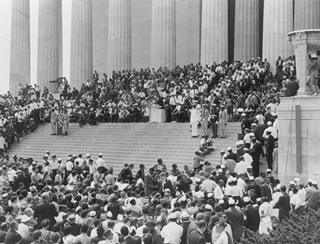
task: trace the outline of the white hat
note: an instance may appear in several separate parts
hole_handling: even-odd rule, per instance
[[[196,195],[198,199],[204,198],[204,193],[202,192],[198,193],[196,194],[198,195]]]
[[[223,164],[219,167],[221,167],[221,169],[225,169],[227,167]]]
[[[278,184],[276,187],[277,190],[280,190],[281,188],[281,184]]]
[[[123,215],[119,214],[117,217],[117,219],[119,222],[123,221]]]
[[[221,169],[222,168],[218,169],[218,173],[222,173],[224,171]]]
[[[89,214],[90,217],[95,217],[96,216],[96,212],[94,211],[90,211]]]
[[[60,158],[56,159],[59,161],[62,161],[62,159]]]
[[[257,198],[256,200],[257,202],[261,202],[261,198]]]
[[[184,195],[180,198],[180,202],[183,202],[187,200],[185,195]]]
[[[182,220],[185,219],[189,219],[190,217],[190,216],[187,211],[183,211],[181,214],[181,216],[180,216]]]
[[[103,156],[102,153],[99,153],[98,157],[99,156]]]
[[[225,153],[225,150],[221,150],[220,153]]]
[[[294,180],[296,183],[300,182],[300,178],[294,178]]]
[[[175,212],[170,214],[169,213],[168,219],[176,219],[177,218],[177,214]]]
[[[229,198],[228,203],[230,205],[235,205],[235,200],[233,198]]]
[[[269,121],[267,123],[268,126],[271,126],[273,124],[271,123],[273,122]]]
[[[21,218],[21,222],[24,223],[29,221],[30,219],[31,218],[26,215],[23,215]]]
[[[252,181],[254,180],[254,177],[253,176],[249,176],[249,180]]]
[[[237,182],[237,178],[232,178],[232,180],[231,178],[232,182]]]
[[[72,235],[68,235],[64,237],[63,238],[63,243],[66,244],[73,244],[75,241],[75,237]]]
[[[256,135],[252,132],[250,133],[249,134],[250,137],[254,137]]]
[[[107,218],[112,218],[113,216],[112,212],[110,211],[108,211],[107,214]]]
[[[48,157],[48,154],[46,154],[43,156],[44,158]]]
[[[290,185],[294,185],[296,183],[294,181],[290,181],[289,183]]]
[[[200,183],[201,181],[200,177],[199,179],[198,177],[196,180],[196,183]]]
[[[313,181],[314,180],[310,178],[309,180],[308,178],[308,183],[312,183]]]
[[[246,197],[243,198],[243,201],[246,203],[250,202],[250,198],[246,196]]]
[[[312,185],[317,185],[319,183],[316,181],[312,181]]]
[[[87,158],[91,156],[90,153],[87,153],[86,156]]]
[[[226,152],[223,156],[224,159],[228,158],[228,154],[227,156]]]
[[[266,172],[271,172],[271,169],[267,169]]]
[[[164,191],[165,192],[171,193],[171,190],[169,188],[165,188]]]
[[[227,151],[232,151],[232,149],[233,148],[229,147],[228,146]]]
[[[212,206],[208,204],[206,204],[205,207],[205,209],[209,210],[213,210]]]
[[[50,151],[48,150],[46,150],[46,154],[50,154]]]
[[[213,197],[213,192],[212,194],[211,192],[207,194],[208,199],[209,198]]]
[[[219,203],[220,205],[225,203],[223,199],[221,199],[218,201],[218,205]]]
[[[247,169],[252,169],[252,167],[253,166],[249,165],[248,164]]]

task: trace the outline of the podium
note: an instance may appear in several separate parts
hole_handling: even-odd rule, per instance
[[[166,114],[165,109],[161,109],[156,106],[153,105],[152,107],[151,105],[150,116],[149,122],[151,122],[164,123],[166,120]]]

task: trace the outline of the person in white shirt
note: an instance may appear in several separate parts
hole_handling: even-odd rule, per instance
[[[177,224],[177,214],[175,213],[171,213],[168,217],[168,219],[169,223],[163,227],[163,228],[161,231],[161,235],[164,240],[163,243],[178,244],[182,243],[181,242],[181,238],[183,234],[183,227]]]
[[[268,128],[265,129],[263,133],[263,138],[267,138],[267,131],[270,131],[272,136],[275,138],[273,139],[277,139],[278,137],[278,133],[276,128],[272,126],[272,122],[270,121],[267,122]]]
[[[199,109],[194,105],[192,109],[191,108],[190,122],[192,129],[192,139],[193,137],[197,137],[199,136],[198,127],[198,122],[200,121],[200,117],[201,113],[200,114],[200,109]]]
[[[102,155],[103,157],[102,153],[99,153],[99,157],[96,161],[96,168],[98,169],[100,167],[104,167],[106,170],[107,166],[106,168],[106,163],[104,159],[102,159]]]
[[[28,223],[30,219],[31,218],[26,215],[23,215],[21,219],[21,223],[19,223],[17,232],[21,235],[22,238],[27,237],[29,233],[28,227]]]
[[[215,244],[228,244],[228,238],[229,238],[227,233],[226,233],[225,229],[227,226],[227,224],[221,221],[220,221],[213,227],[212,232],[212,243]]]
[[[294,209],[294,212],[300,214],[304,214],[305,212],[305,205],[306,195],[306,191],[302,182],[299,182],[297,185],[297,191],[298,189],[296,196],[296,201]]]
[[[214,192],[214,198],[218,200],[220,200],[224,199],[224,182],[223,180],[219,180],[218,183],[219,184],[215,187]],[[219,170],[223,171],[220,169],[219,169]]]
[[[253,161],[252,157],[249,153],[249,149],[248,148],[244,148],[244,153],[243,157],[245,162],[247,165],[248,166],[253,166],[251,165]]]
[[[210,173],[205,173],[205,175],[204,175],[206,179],[203,182],[201,187],[203,191],[203,192],[208,193],[213,192],[215,188],[217,185],[214,181],[209,178],[210,177]]]
[[[247,171],[247,167],[248,165],[245,161],[244,157],[242,156],[238,159],[240,159],[240,162],[236,164],[234,171],[236,174],[237,172],[237,175],[243,174]]]

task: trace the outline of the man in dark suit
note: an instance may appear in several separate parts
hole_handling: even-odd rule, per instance
[[[266,180],[264,184],[260,186],[261,192],[261,197],[267,197],[269,203],[272,200],[273,188],[272,186],[270,177],[266,177]]]
[[[318,210],[320,206],[320,191],[318,190],[314,187],[317,183],[318,182],[314,182],[313,181],[312,186],[306,188],[306,208],[308,212],[311,209],[318,211]]]
[[[227,150],[228,154],[228,158],[234,160],[236,163],[237,161],[237,154],[233,152],[231,147],[228,147]]]
[[[155,170],[154,168],[150,168],[148,173],[145,176],[145,194],[147,197],[153,193],[156,188],[155,183],[153,177]]]
[[[71,234],[74,236],[76,236],[80,234],[81,225],[80,225],[75,222],[76,218],[75,220],[75,216],[76,215],[72,214],[68,217],[68,221],[70,225],[72,228]]]
[[[197,229],[192,230],[188,238],[188,243],[191,244],[205,244],[206,242],[203,232],[204,233],[206,229],[206,222],[205,220],[201,220],[196,222],[197,226]]]
[[[251,137],[253,138],[251,139],[253,144],[252,148],[250,150],[250,154],[252,157],[253,163],[252,161],[253,172],[255,177],[257,177],[259,176],[260,166],[260,160],[261,154],[264,158],[264,154],[263,150],[262,145],[259,141],[257,141],[255,137]]]
[[[235,208],[235,200],[232,198],[230,198],[228,202],[229,206],[229,209],[226,210],[225,213],[227,216],[228,222],[230,225],[232,230],[233,238],[237,241],[239,242],[243,234],[243,230],[244,220],[243,212]]]
[[[167,172],[163,172],[160,174],[160,178],[162,182],[162,187],[161,191],[163,195],[165,191],[165,189],[170,189],[171,195],[171,196],[175,196],[175,190],[171,181],[167,179]]]
[[[260,220],[260,216],[258,208],[253,207],[250,201],[249,197],[244,197],[243,200],[245,205],[244,214],[244,218],[245,226],[249,229],[255,232],[256,232],[259,230]]]
[[[273,168],[273,151],[275,147],[275,138],[272,136],[271,131],[266,131],[267,138],[266,141],[266,158],[268,166],[268,168],[272,170]]]
[[[275,207],[279,209],[279,220],[281,221],[286,218],[289,218],[290,204],[290,197],[286,192],[286,186],[282,185],[281,184],[280,190],[282,194],[282,196],[280,196],[278,201],[276,202]]]
[[[18,228],[18,223],[15,221],[14,221],[9,224],[9,229],[4,239],[4,243],[7,244],[14,244],[18,243],[21,239],[21,237],[19,233],[17,232]]]
[[[37,220],[38,224],[38,228],[41,228],[41,221],[44,219],[49,219],[50,221],[49,231],[50,230],[51,230],[56,221],[54,217],[59,215],[58,214],[56,207],[51,203],[49,203],[49,194],[50,193],[46,192],[41,195],[42,201],[42,203],[37,204],[35,208],[34,214],[34,218]]]

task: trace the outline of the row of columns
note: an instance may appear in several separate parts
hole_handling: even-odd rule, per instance
[[[320,28],[320,0],[295,0],[295,9],[293,9],[293,0],[264,0],[263,57],[272,62],[276,60],[277,56],[287,57],[291,54],[290,46],[287,42],[286,34],[294,29]],[[53,92],[57,85],[53,84],[49,85],[49,81],[55,80],[62,75],[62,0],[40,0],[39,5],[38,60],[37,82],[42,90],[45,85]],[[73,0],[72,5],[70,80],[72,85],[79,88],[87,79],[91,79],[93,71],[92,42],[92,0]],[[202,0],[201,31],[201,41],[200,60],[203,65],[228,59],[228,1],[222,0]],[[176,9],[175,0],[152,0],[151,49],[150,67],[166,66],[172,69],[176,64]],[[16,96],[19,83],[30,83],[30,13],[29,0],[12,0],[11,62],[10,67],[10,92]],[[115,70],[131,69],[131,0],[109,0],[109,14],[107,69],[109,75]],[[235,0],[234,60],[247,60],[258,55],[259,51],[259,0]]]

